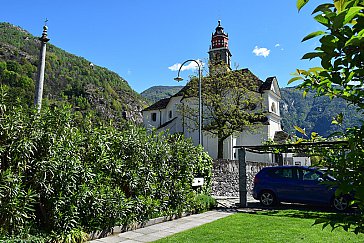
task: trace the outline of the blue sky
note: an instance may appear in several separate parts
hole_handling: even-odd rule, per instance
[[[45,18],[48,18],[49,36],[51,43],[71,53],[83,57],[97,65],[108,68],[127,80],[131,87],[138,92],[157,85],[184,85],[186,81],[178,83],[172,79],[178,74],[169,68],[188,59],[198,59],[207,64],[208,52],[212,34],[219,19],[224,29],[229,35],[229,45],[232,56],[233,67],[248,68],[262,80],[275,75],[281,87],[287,86],[287,82],[296,68],[307,68],[318,63],[299,60],[303,54],[314,49],[316,40],[300,43],[303,37],[312,32],[320,29],[310,14],[315,6],[322,1],[313,0],[298,14],[296,7],[296,0],[264,0],[256,1],[234,0],[196,0],[174,1],[154,0],[156,1],[139,0],[85,1],[81,0],[43,1],[38,0],[28,1],[2,1],[0,22],[9,22],[25,29],[34,35],[40,36]],[[192,69],[184,72],[180,75],[186,79],[197,71]]]

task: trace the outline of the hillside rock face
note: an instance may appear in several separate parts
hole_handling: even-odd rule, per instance
[[[92,113],[101,119],[112,119],[118,121],[125,119],[131,120],[138,123],[142,122],[141,110],[147,105],[146,100],[133,90],[125,80],[115,73],[104,68],[92,64],[84,58],[73,55],[49,43],[47,45],[46,66],[43,97],[50,103],[55,103],[64,102],[72,104],[74,109],[82,113]],[[19,27],[6,23],[0,23],[0,81],[9,87],[11,92],[17,93],[23,101],[30,105],[33,101],[35,79],[37,70],[40,41],[29,33]],[[26,85],[18,80],[26,80]],[[12,81],[11,77],[15,77]]]

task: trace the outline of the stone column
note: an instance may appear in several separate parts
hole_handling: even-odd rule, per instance
[[[50,39],[47,38],[47,33],[48,27],[44,24],[42,37],[38,38],[41,42],[40,55],[39,57],[38,72],[36,83],[36,88],[35,93],[34,104],[37,108],[39,113],[42,103],[43,88],[44,78],[45,68],[46,48],[46,44]]]

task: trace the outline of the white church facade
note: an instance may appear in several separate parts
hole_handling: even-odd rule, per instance
[[[286,134],[282,130],[279,104],[281,99],[281,94],[277,79],[274,77],[269,77],[262,81],[247,69],[233,70],[233,72],[249,73],[249,75],[259,82],[259,88],[257,93],[261,98],[261,106],[266,115],[266,119],[259,126],[255,132],[249,132],[249,131],[237,133],[224,140],[223,158],[233,160],[237,159],[237,151],[233,146],[240,145],[262,145],[265,141],[272,140],[281,140],[283,136],[286,139]],[[161,100],[143,110],[143,120],[144,126],[148,129],[157,129],[157,131],[169,131],[169,133],[181,133],[186,137],[191,138],[196,145],[198,144],[199,134],[197,129],[189,129],[186,125],[186,120],[179,108],[184,105],[196,105],[197,97],[186,97],[182,91],[175,95]],[[231,54],[228,45],[228,36],[225,32],[219,21],[219,23],[212,35],[211,44],[209,52],[209,59],[211,66],[215,63],[225,63],[230,69],[230,62]],[[217,158],[218,148],[218,139],[209,132],[203,131],[201,144],[212,158]],[[258,154],[247,154],[247,159],[251,161],[264,162],[277,162],[272,154],[256,155]]]

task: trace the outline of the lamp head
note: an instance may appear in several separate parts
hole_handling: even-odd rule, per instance
[[[179,76],[173,79],[176,80],[178,82],[182,81],[183,79],[183,78]]]

